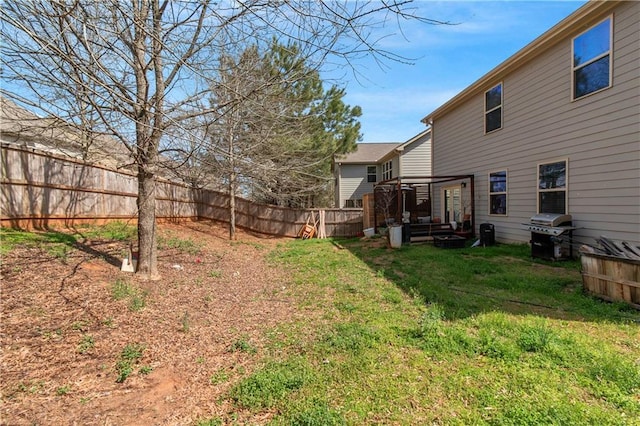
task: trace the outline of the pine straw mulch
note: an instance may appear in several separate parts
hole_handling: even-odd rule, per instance
[[[83,241],[62,260],[37,247],[19,247],[2,260],[1,329],[1,391],[0,422],[9,425],[63,425],[171,425],[194,424],[199,419],[236,417],[237,421],[258,424],[269,420],[240,412],[224,396],[233,384],[252,371],[259,362],[266,331],[299,315],[287,291],[286,273],[267,263],[264,256],[280,241],[241,232],[237,243],[228,241],[226,228],[212,223],[192,222],[183,224],[159,224],[160,234],[193,241],[203,246],[197,255],[178,249],[162,249],[159,253],[161,280],[145,282],[130,273],[120,272],[120,263],[127,244],[95,240]],[[130,376],[122,383],[117,383],[116,364],[127,344],[144,344],[143,356]],[[132,311],[129,299],[115,300],[112,287],[119,280],[145,293],[145,307]],[[237,342],[250,344],[257,352],[232,350]],[[142,367],[151,367],[152,371],[145,375],[138,370]]]

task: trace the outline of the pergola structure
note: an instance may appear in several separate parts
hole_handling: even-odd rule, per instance
[[[470,233],[475,236],[475,198],[474,175],[455,175],[453,176],[417,176],[405,177],[401,176],[378,182],[374,187],[374,222],[377,229],[379,213],[383,214],[386,222],[390,219],[396,223],[402,223],[403,219],[414,222],[421,216],[432,216],[433,198],[433,185],[459,182],[463,190],[468,194],[470,211]]]

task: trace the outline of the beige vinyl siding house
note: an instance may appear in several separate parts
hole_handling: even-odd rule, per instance
[[[432,172],[431,153],[431,146],[430,139],[431,135],[428,130],[417,135],[408,141],[396,148],[391,154],[397,162],[398,175],[394,175],[393,177],[401,176],[405,177],[416,176],[431,176]]]
[[[432,130],[434,175],[474,174],[475,184],[476,225],[487,222],[495,225],[496,240],[508,242],[528,242],[531,234],[521,225],[543,209],[562,210],[573,217],[575,244],[590,243],[602,235],[640,245],[640,2],[591,1],[483,77],[423,120]],[[609,61],[609,81],[590,81],[597,72],[586,77],[574,69],[573,50],[592,49],[592,44],[579,44],[609,31],[610,39],[603,40],[609,47],[601,54],[603,75]],[[434,190],[434,212],[444,213],[443,188]],[[584,90],[577,86],[586,80],[597,88],[592,92],[576,98],[574,91]],[[470,197],[469,187],[459,186],[462,202]],[[495,87],[500,87],[501,98],[490,99]],[[490,106],[496,105],[501,110],[489,119]],[[554,173],[561,177],[552,184],[546,179]],[[495,128],[494,118],[499,119],[499,126]],[[607,29],[599,32],[593,28]]]
[[[431,133],[428,129],[403,143],[360,143],[357,150],[353,153],[336,157],[334,161],[335,191],[335,206],[339,208],[352,207],[361,207],[363,194],[373,193],[375,183],[400,176],[429,176],[431,172]],[[369,179],[372,174],[368,172],[374,167],[376,171],[376,180]]]

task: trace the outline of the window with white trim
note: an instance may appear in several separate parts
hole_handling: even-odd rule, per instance
[[[389,160],[382,165],[382,179],[384,180],[388,180],[393,178],[392,165],[392,160]]]
[[[550,213],[567,214],[567,186],[568,182],[567,169],[568,160],[556,161],[558,162],[538,164],[538,183],[537,187],[538,199],[538,213]]]
[[[373,166],[367,166],[367,182],[370,183],[376,183],[377,181],[377,168],[374,164]]]
[[[362,208],[362,199],[348,199],[346,200],[345,201],[344,208]]]
[[[612,19],[610,17],[574,38],[572,42],[572,64],[573,96],[574,100],[595,92],[605,89],[611,86],[611,81]]]
[[[502,170],[489,173],[489,197],[490,201],[489,210],[489,215],[507,215],[507,170]]]
[[[502,109],[503,99],[502,82],[491,89],[485,92],[485,134],[502,128]]]

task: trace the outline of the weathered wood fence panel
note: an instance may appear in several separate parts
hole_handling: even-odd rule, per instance
[[[122,219],[135,221],[137,216],[137,176],[125,171],[118,171],[38,151],[6,144],[1,144],[1,162],[0,218],[2,225],[43,227],[54,221],[72,222],[76,221]],[[229,222],[229,197],[224,193],[210,190],[194,189],[184,184],[160,179],[157,183],[156,213],[159,219],[175,220],[186,219],[206,219]],[[313,214],[319,220],[318,210],[288,208],[258,204],[242,198],[236,198],[236,225],[259,233],[295,237]],[[325,223],[326,235],[340,237],[361,235],[362,230],[362,209],[325,209]]]

